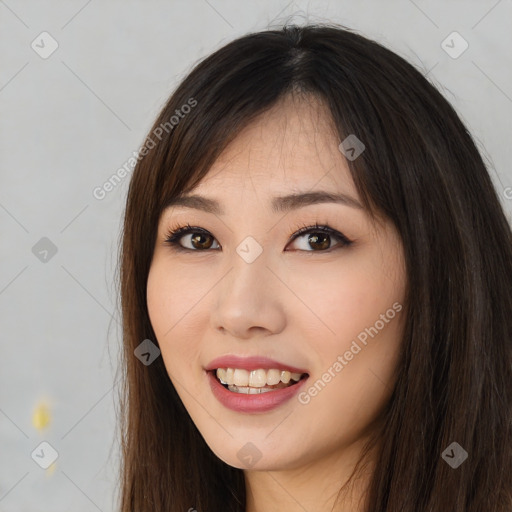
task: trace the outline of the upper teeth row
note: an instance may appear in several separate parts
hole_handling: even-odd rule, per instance
[[[221,381],[222,384],[242,386],[263,387],[267,385],[276,385],[281,381],[286,384],[291,380],[299,381],[301,377],[301,373],[294,373],[287,371],[283,371],[276,369],[271,369],[267,370],[263,369],[248,371],[244,369],[222,368],[218,368],[216,371],[217,378]]]

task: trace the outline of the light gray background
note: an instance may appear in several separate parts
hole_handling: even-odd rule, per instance
[[[293,14],[295,22],[330,21],[341,23],[381,42],[422,69],[460,113],[489,162],[490,171],[509,218],[512,210],[511,134],[512,96],[512,0],[446,1],[291,1],[183,0],[169,1],[43,1],[0,0],[0,237],[1,241],[0,288],[1,341],[0,362],[0,512],[113,511],[119,454],[115,440],[116,372],[120,335],[118,305],[115,283],[117,247],[128,177],[102,200],[93,197],[93,189],[103,184],[139,148],[154,119],[175,86],[200,58],[240,35],[278,23]],[[48,441],[60,455],[51,469],[41,469],[30,456],[41,441]],[[455,60],[442,49],[441,42],[456,30],[470,46]],[[58,49],[45,60],[31,48],[32,41],[50,48],[37,37],[45,30],[58,42]],[[50,405],[51,423],[44,431],[35,429],[32,415],[42,401]],[[31,250],[42,237],[50,238],[58,253],[42,262]]]

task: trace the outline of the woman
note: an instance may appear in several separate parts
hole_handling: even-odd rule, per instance
[[[147,137],[132,178],[126,206],[121,260],[126,382],[123,409],[122,511],[220,511],[509,512],[512,508],[512,341],[512,234],[487,171],[468,132],[444,97],[411,65],[377,43],[338,26],[318,25],[254,33],[233,41],[198,64],[174,92]]]

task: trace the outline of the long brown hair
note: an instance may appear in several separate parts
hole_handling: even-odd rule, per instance
[[[406,302],[407,311],[395,389],[382,419],[381,446],[365,503],[367,512],[511,512],[512,504],[512,233],[489,175],[472,138],[452,107],[416,68],[386,48],[346,28],[331,24],[295,26],[249,34],[228,44],[198,63],[172,94],[145,140],[146,149],[135,167],[128,192],[120,260],[124,342],[121,432],[122,437],[121,512],[236,511],[245,511],[244,471],[227,465],[212,453],[188,414],[170,380],[161,357],[146,367],[134,355],[135,348],[147,338],[158,344],[147,313],[146,286],[160,215],[168,199],[189,191],[205,176],[213,162],[241,129],[287,94],[308,93],[322,99],[328,106],[341,140],[354,133],[367,147],[358,159],[347,163],[365,208],[392,221],[401,236],[406,260],[407,284]],[[455,441],[469,454],[467,460],[454,470],[441,454]]]

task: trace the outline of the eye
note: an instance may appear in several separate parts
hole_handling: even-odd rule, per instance
[[[207,231],[198,227],[193,227],[189,225],[173,228],[167,233],[166,239],[166,243],[170,245],[177,250],[201,251],[206,250],[211,248],[214,237]],[[185,247],[180,243],[181,239],[185,239],[187,237],[190,245],[191,243],[193,248]]]
[[[354,243],[343,234],[327,225],[320,225],[316,224],[313,226],[302,226],[292,237],[292,242],[303,237],[304,241],[299,249],[300,250],[308,252],[325,252],[333,247],[331,244],[332,239],[338,240],[338,245],[341,247],[346,247]],[[312,251],[307,249],[308,246],[317,249]]]
[[[332,247],[331,243],[333,239],[337,240],[340,247],[346,247],[354,243],[343,234],[327,225],[320,225],[316,224],[313,226],[303,226],[290,237],[292,242],[307,235],[307,237],[299,250],[306,252],[325,252]],[[213,236],[208,231],[198,227],[193,227],[188,224],[186,226],[182,226],[171,228],[166,237],[165,243],[180,251],[204,252],[211,249],[215,242],[218,246],[212,248],[218,250],[220,247]],[[191,247],[187,247],[181,244],[182,239],[186,239]],[[314,250],[308,250],[308,246]]]

